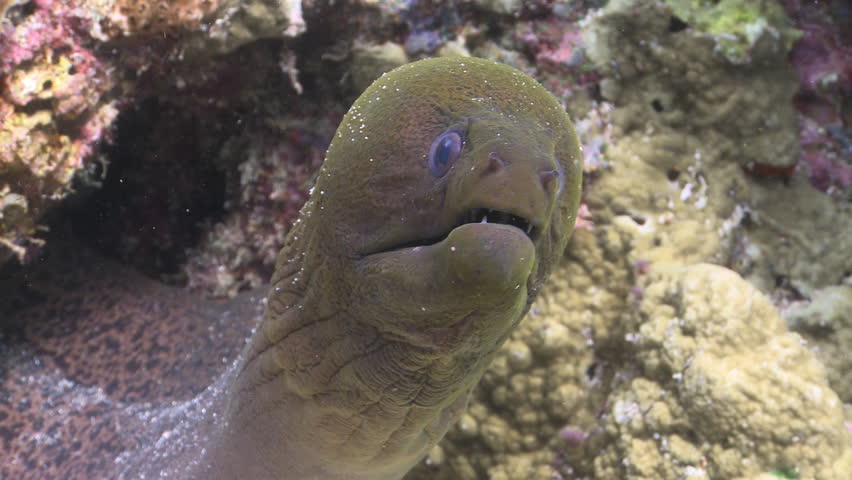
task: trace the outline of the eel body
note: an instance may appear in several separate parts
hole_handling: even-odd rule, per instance
[[[341,480],[399,480],[438,442],[465,407],[470,392],[497,351],[526,312],[545,278],[562,254],[575,221],[581,182],[581,158],[574,129],[560,103],[532,78],[508,66],[473,58],[440,58],[407,64],[381,77],[359,97],[339,127],[310,196],[279,255],[262,319],[245,344],[257,302],[245,301],[246,308],[226,308],[243,316],[238,320],[175,321],[197,326],[176,337],[197,339],[191,347],[207,351],[139,376],[118,376],[112,389],[124,396],[90,417],[111,419],[113,428],[83,430],[94,440],[65,455],[93,468],[112,462],[107,470],[122,478]],[[73,365],[55,361],[41,334],[23,334],[20,348],[46,357],[53,370],[108,396],[109,368],[86,375],[86,355],[75,355]],[[96,318],[74,334],[81,340],[72,347],[84,350],[102,329],[122,332],[119,345],[134,345],[128,319],[99,327]],[[157,373],[159,381],[176,384],[150,399],[132,388]],[[48,416],[52,409],[45,399],[9,411],[14,418]],[[227,348],[202,325],[241,329]],[[245,347],[225,373],[207,365],[210,358],[229,360],[235,346]],[[207,390],[174,392],[184,382],[197,383],[219,377]],[[23,437],[3,434],[11,420],[0,413],[0,439],[13,443]],[[146,349],[157,349],[160,340],[170,353],[179,350],[167,337],[148,341]],[[100,297],[96,302],[122,309],[125,300]],[[22,430],[31,438],[40,427],[31,418]],[[101,438],[115,448],[95,448]],[[4,386],[16,382],[6,371]]]

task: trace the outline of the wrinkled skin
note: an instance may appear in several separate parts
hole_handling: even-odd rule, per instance
[[[560,104],[533,79],[510,67],[477,58],[440,58],[408,64],[378,79],[356,102],[339,127],[308,203],[279,256],[267,312],[243,359],[226,408],[227,425],[217,432],[201,468],[192,475],[202,478],[253,478],[381,480],[399,479],[439,441],[464,408],[469,394],[496,352],[526,312],[542,282],[563,251],[575,221],[581,183],[581,158],[574,129]],[[430,146],[440,134],[452,128],[462,133],[461,155],[443,177],[429,173]],[[515,226],[496,223],[465,223],[471,210],[484,208],[514,214],[533,226],[531,236]]]

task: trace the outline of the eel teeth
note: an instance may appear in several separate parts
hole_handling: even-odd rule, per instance
[[[484,224],[491,223],[511,225],[515,226],[525,232],[530,238],[534,238],[537,231],[533,224],[526,219],[507,212],[485,208],[476,208],[467,211],[460,224],[469,223],[477,223]]]

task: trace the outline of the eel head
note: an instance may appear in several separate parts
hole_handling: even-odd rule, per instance
[[[498,349],[524,315],[549,271],[560,260],[576,217],[581,183],[581,156],[573,127],[560,103],[532,78],[510,67],[485,60],[468,58],[439,58],[408,64],[381,77],[360,96],[340,124],[308,200],[278,259],[266,316],[248,351],[227,418],[236,430],[227,436],[229,457],[244,467],[280,461],[283,466],[266,465],[268,471],[288,470],[296,478],[347,479],[398,479],[441,438],[466,405],[467,397]],[[256,451],[267,452],[258,463],[241,460]]]

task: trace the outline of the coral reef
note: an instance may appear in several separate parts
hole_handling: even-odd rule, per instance
[[[110,69],[86,44],[87,28],[93,23],[93,16],[74,5],[61,6],[48,2],[12,2],[3,7],[0,25],[0,118],[0,208],[0,262],[13,253],[22,261],[26,256],[26,247],[40,244],[35,235],[40,217],[69,193],[73,176],[90,164],[98,142],[110,134],[109,128],[118,111],[116,102],[108,93],[116,81]]]
[[[843,308],[838,304],[827,329],[804,328],[821,318],[811,311],[825,302],[819,292],[842,281],[850,270],[848,241],[842,233],[852,224],[847,206],[813,189],[795,167],[798,157],[797,123],[792,101],[797,79],[786,61],[786,46],[750,49],[750,62],[733,62],[699,31],[673,27],[672,10],[659,2],[612,2],[583,21],[584,50],[602,76],[601,101],[576,121],[581,137],[595,148],[587,154],[589,229],[576,231],[562,270],[479,387],[468,418],[454,430],[430,464],[411,478],[642,478],[770,478],[788,474],[798,478],[841,478],[850,465],[850,437],[845,435],[839,400],[828,388],[823,370],[796,335],[788,333],[771,303],[730,271],[710,266],[684,267],[705,262],[727,265],[739,271],[780,305],[798,305],[796,329],[819,343],[814,352],[832,366],[827,377],[845,397],[845,363],[827,356],[848,347]],[[720,352],[756,356],[759,368],[744,370],[742,380],[756,390],[732,383],[707,360]],[[718,399],[714,420],[720,423],[746,421],[725,440],[723,431],[700,418],[706,408],[699,397]],[[642,330],[673,315],[666,308],[705,320],[691,326],[675,322],[669,329]],[[698,369],[663,373],[660,364],[689,358]],[[555,352],[541,347],[539,335],[551,331],[564,342]],[[754,329],[749,308],[759,304],[767,331]],[[713,324],[727,317],[733,336],[714,337]],[[589,105],[582,89],[565,96],[576,105]],[[512,368],[513,354],[525,359],[523,344],[532,352],[522,368]],[[751,417],[751,412],[762,409],[790,420]],[[646,348],[657,360],[632,358],[637,348]],[[689,349],[665,339],[693,337]],[[799,289],[815,296],[816,305],[793,293]],[[750,382],[746,378],[768,375],[776,382]],[[660,309],[660,316],[642,316],[643,308]],[[557,409],[548,400],[566,392]],[[807,397],[813,387],[825,397]],[[727,295],[742,295],[739,300],[721,300]]]
[[[303,16],[301,0],[254,0],[250,1],[230,0],[222,0],[216,10],[202,27],[200,34],[195,36],[186,44],[190,47],[195,48],[200,52],[208,54],[230,52],[250,42],[266,38],[294,38],[305,32],[306,26]],[[209,2],[203,0],[197,3],[203,5]]]
[[[415,2],[395,0],[331,2],[202,0],[169,2],[36,0],[3,2],[0,45],[0,256],[26,258],[39,241],[43,215],[74,191],[74,180],[124,193],[128,200],[106,216],[98,236],[119,247],[119,256],[169,273],[197,289],[222,297],[264,282],[294,214],[304,200],[330,134],[349,101],[374,79],[401,63],[431,55],[475,55],[505,62],[533,75],[567,105],[584,146],[587,191],[579,228],[553,281],[485,375],[464,418],[409,479],[690,478],[843,478],[850,465],[852,410],[847,406],[846,423],[824,376],[843,402],[852,403],[849,356],[852,346],[849,292],[852,171],[850,164],[850,17],[841,1],[781,1],[790,21],[776,2],[672,0]],[[771,300],[796,335],[787,332],[767,300],[735,274],[707,262],[732,269]],[[118,150],[98,147],[118,127]],[[130,168],[115,163],[119,158],[136,158]],[[122,131],[132,132],[139,144],[124,141]],[[805,346],[826,366],[824,373]],[[144,136],[138,124],[154,125]]]
[[[706,34],[715,42],[716,48],[732,61],[738,63],[750,62],[753,50],[767,38],[773,44],[781,43],[770,48],[780,48],[787,52],[800,34],[792,25],[781,6],[775,2],[755,2],[747,0],[723,0],[716,2],[706,2],[698,0],[670,0],[666,3],[671,6],[674,16],[670,21],[670,29],[691,28],[699,35]]]
[[[25,262],[32,248],[41,245],[42,217],[78,187],[99,186],[109,168],[107,155],[102,153],[102,140],[109,139],[120,111],[150,96],[169,97],[198,115],[210,116],[209,99],[230,80],[233,88],[233,65],[227,56],[213,57],[260,38],[293,38],[306,30],[299,2],[187,0],[178,2],[138,1],[31,0],[3,3],[0,34],[0,117],[3,121],[0,136],[0,263],[13,255]],[[148,243],[161,242],[154,250],[174,249],[179,244],[163,229]],[[214,109],[246,107],[245,99],[221,96]],[[124,248],[124,258],[142,258],[138,253]],[[231,92],[249,92],[256,89],[245,85]],[[267,77],[257,73],[250,78],[262,81]],[[207,90],[203,95],[192,96],[200,90]]]
[[[107,0],[32,0],[3,2],[0,38],[0,116],[3,120],[0,153],[0,263],[14,255],[24,262],[43,241],[44,215],[71,192],[102,184],[115,158],[103,149],[102,140],[109,139],[121,111],[132,117],[139,116],[137,106],[154,96],[167,109],[175,107],[187,123],[206,122],[213,127],[201,134],[191,128],[182,133],[204,144],[201,164],[214,164],[216,145],[226,139],[218,132],[245,117],[276,118],[284,111],[299,111],[287,95],[304,93],[300,77],[315,79],[313,97],[335,104],[334,110],[344,110],[346,101],[382,72],[408,60],[396,32],[408,29],[408,47],[422,55],[436,48],[465,52],[457,40],[458,15],[444,3],[416,5],[412,2],[344,2],[340,5],[312,1],[304,12],[300,1],[183,0],[178,2]],[[132,217],[121,220],[118,257],[143,262],[147,252],[171,251],[169,264],[182,263],[193,236],[178,232],[172,236],[163,227],[153,236],[137,235],[152,225],[131,226]],[[395,56],[376,55],[371,45],[397,46]],[[241,175],[234,164],[228,164],[222,174],[232,182]],[[170,161],[162,156],[152,159],[148,172],[159,170],[158,161]],[[150,214],[155,211],[144,199],[134,201]],[[302,41],[311,53],[294,53]],[[306,19],[312,19],[315,28],[308,33]],[[310,128],[302,129],[312,136],[323,135]],[[416,47],[419,38],[427,43],[429,48]],[[179,201],[171,209],[190,208]],[[239,233],[221,230],[223,237]],[[143,107],[142,115],[152,115]],[[171,123],[179,131],[182,124]]]
[[[798,158],[798,143],[789,128],[796,125],[795,112],[790,102],[795,91],[794,73],[787,63],[783,38],[766,37],[767,48],[751,50],[752,62],[745,64],[733,63],[700,35],[695,35],[691,29],[672,29],[673,12],[663,6],[614,1],[597,13],[583,33],[587,51],[605,77],[601,84],[602,96],[617,106],[630,105],[614,114],[624,118],[614,120],[628,130],[640,130],[642,119],[653,116],[656,124],[685,131],[684,124],[691,126],[689,133],[710,130],[718,132],[720,136],[707,143],[724,155],[735,159],[742,166],[758,175],[775,174],[790,175]]]
[[[636,377],[623,379],[608,398],[603,424],[604,434],[611,442],[595,457],[595,476],[599,478],[751,478],[774,471],[791,471],[800,478],[843,478],[852,468],[852,439],[844,432],[841,404],[835,393],[828,388],[823,367],[803,345],[800,337],[787,331],[783,320],[768,299],[730,270],[709,264],[682,268],[659,267],[640,283],[644,297],[626,321],[633,348],[628,354],[636,359],[625,367],[636,372]]]
[[[160,34],[200,29],[203,18],[218,8],[222,2],[214,0],[143,1],[135,0],[115,0],[106,15],[109,25],[106,30],[120,31],[122,35],[147,34]],[[101,2],[107,4],[111,2]]]

